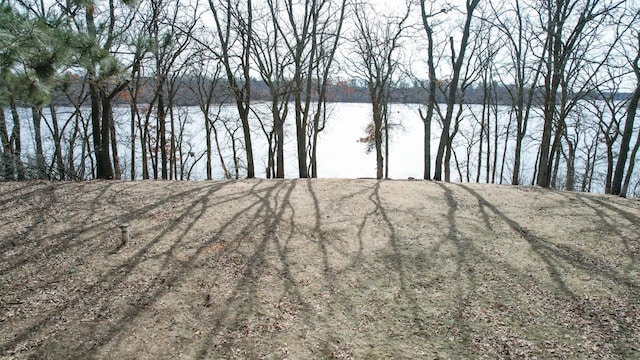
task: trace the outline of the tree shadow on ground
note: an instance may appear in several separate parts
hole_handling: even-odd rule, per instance
[[[1,353],[8,356],[98,358],[115,354],[124,358],[154,358],[186,356],[192,358],[350,358],[468,357],[489,354],[499,357],[517,357],[511,337],[540,314],[507,314],[508,306],[524,313],[526,304],[518,298],[523,282],[541,292],[549,305],[535,304],[534,312],[567,309],[585,324],[607,334],[616,354],[635,355],[624,340],[636,336],[634,319],[606,306],[601,299],[580,294],[566,280],[562,271],[572,267],[615,285],[617,290],[628,292],[628,311],[637,310],[638,285],[594,256],[538,235],[469,186],[426,182],[415,188],[407,204],[386,191],[389,181],[356,180],[344,189],[333,189],[330,181],[302,179],[298,180],[254,180],[178,185],[159,183],[167,194],[146,199],[134,182],[128,190],[114,182],[91,187],[90,197],[73,211],[88,211],[65,228],[42,229],[56,222],[48,214],[67,220],[69,214],[57,213],[59,203],[75,204],[60,198],[60,193],[46,194],[47,184],[16,200],[38,199],[33,218],[25,222],[38,234],[44,234],[37,245],[21,237],[11,258],[10,236],[2,236],[1,286],[12,283],[11,294],[0,292],[1,299],[22,299],[23,316],[35,314],[0,340]],[[500,254],[495,254],[479,235],[485,234],[490,242],[514,234],[532,251],[552,286],[534,278]],[[132,243],[117,250],[120,222],[131,222],[138,230]],[[20,284],[10,279],[35,270],[47,272],[44,283]],[[587,199],[602,221],[613,223],[612,212]],[[67,261],[77,248],[94,257],[79,265]],[[52,268],[37,268],[46,255],[65,260]],[[51,303],[41,311],[32,307],[52,292]],[[538,350],[555,334],[540,334]],[[104,266],[98,271],[82,268],[93,264]],[[78,273],[69,274],[69,266],[78,267]],[[579,330],[569,329],[571,336],[580,334]],[[122,210],[107,216],[105,211]],[[486,345],[487,337],[497,343]]]
[[[639,261],[640,255],[640,218],[632,213],[614,205],[614,202],[607,202],[597,197],[584,194],[574,195],[571,199],[576,199],[583,205],[591,209],[595,213],[598,218],[600,223],[605,225],[607,233],[611,233],[621,240],[624,246],[624,256],[630,260],[623,270],[626,276],[630,276],[632,272],[636,271],[640,272],[640,265]],[[627,206],[632,206],[638,204],[627,200],[623,200]],[[614,272],[618,269],[611,269],[609,266],[609,270]],[[622,222],[621,218],[626,220],[626,223]],[[563,194],[565,197],[570,195]]]
[[[36,318],[30,318],[27,326],[21,329],[9,340],[2,343],[0,349],[5,353],[34,337],[49,327],[60,327],[69,329],[69,334],[61,333],[37,347],[33,356],[41,357],[61,355],[86,357],[102,345],[110,341],[119,333],[126,329],[129,323],[178,282],[188,267],[187,263],[164,276],[153,276],[147,285],[138,287],[123,295],[126,301],[116,307],[117,299],[109,299],[109,295],[115,293],[140,264],[150,259],[149,250],[161,242],[167,241],[168,235],[178,226],[183,228],[174,239],[168,250],[155,256],[171,257],[173,251],[206,209],[208,199],[217,191],[224,187],[227,183],[218,183],[205,185],[162,198],[151,204],[124,213],[124,218],[131,219],[142,218],[151,211],[162,207],[176,197],[195,196],[194,200],[181,211],[177,209],[178,215],[174,224],[168,224],[151,239],[106,272],[90,283],[78,286],[73,280],[72,275],[62,272],[43,284],[26,284],[22,287],[14,288],[12,296],[25,302],[31,297],[36,297],[43,293],[66,287],[74,292],[64,295],[65,299],[51,299],[60,303]],[[67,228],[58,233],[51,233],[39,241],[47,245],[30,252],[18,250],[19,255],[3,261],[3,274],[18,274],[26,268],[41,272],[48,270],[38,268],[38,263],[42,258],[42,254],[48,257],[61,256],[86,243],[95,243],[95,237],[83,238],[83,234],[89,233],[104,236],[107,231],[99,228],[112,224],[114,219],[98,215],[102,220],[73,229],[78,238],[69,241],[66,236]],[[91,320],[92,326],[77,323],[72,328],[68,328],[68,323],[76,316],[91,318],[91,314],[74,314],[74,308],[80,306],[84,309],[95,309],[97,313]],[[104,200],[112,183],[104,183],[93,201],[88,204],[88,217],[98,213],[99,201]],[[51,212],[51,206],[57,202],[52,192],[47,192],[49,200],[41,205],[41,213]],[[108,256],[107,247],[98,245],[99,252]],[[40,224],[36,218],[33,226]],[[72,334],[75,338],[66,338]],[[49,277],[54,274],[44,274]]]
[[[640,293],[639,285],[622,276],[613,268],[602,263],[601,259],[596,256],[584,253],[570,245],[561,245],[540,236],[530,229],[524,228],[514,219],[508,216],[476,191],[467,185],[457,184],[456,186],[462,189],[477,199],[483,219],[488,219],[491,213],[499,218],[526,242],[546,267],[546,272],[555,285],[557,291],[567,303],[569,308],[573,315],[582,319],[584,323],[597,328],[606,336],[606,342],[613,345],[615,353],[622,356],[634,356],[638,354],[639,349],[635,348],[630,340],[637,336],[636,331],[638,325],[635,318],[627,315],[638,310],[638,301]],[[574,268],[589,274],[595,278],[602,278],[617,285],[628,298],[628,303],[621,308],[614,308],[603,299],[587,297],[577,293],[566,283],[564,269]],[[617,213],[628,219],[635,219],[633,215],[617,209]],[[600,209],[594,209],[602,219],[606,218]],[[613,210],[613,206],[596,200],[600,204]]]
[[[284,240],[280,236],[280,229],[285,221],[285,210],[292,210],[288,221],[292,229],[295,212],[289,201],[291,195],[297,184],[297,180],[272,182],[268,188],[257,190],[257,183],[249,195],[255,199],[251,206],[247,207],[218,229],[212,239],[223,237],[230,228],[240,225],[241,229],[236,236],[226,240],[230,244],[225,250],[225,254],[234,253],[243,255],[242,269],[228,296],[222,302],[217,304],[220,308],[216,315],[210,319],[212,327],[200,343],[196,356],[198,359],[228,353],[233,353],[234,335],[236,331],[243,331],[248,326],[246,313],[260,306],[260,297],[258,293],[260,282],[268,268],[267,254],[268,248],[274,247],[281,265],[280,280],[284,288],[284,293],[293,297],[296,302],[304,307],[304,301],[297,291],[297,284],[292,276],[287,255],[287,246],[293,232],[292,230]],[[255,238],[254,245],[245,250],[243,246],[246,238]],[[240,215],[249,215],[245,221],[240,221]]]

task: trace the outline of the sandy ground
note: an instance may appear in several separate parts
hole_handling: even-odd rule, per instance
[[[368,359],[396,358],[640,358],[640,201],[529,188],[415,181],[362,180],[248,180],[232,182],[164,182],[0,183],[0,356],[4,358],[58,358],[161,359],[194,358],[282,359],[345,358]],[[122,245],[119,224],[129,223],[131,240]]]

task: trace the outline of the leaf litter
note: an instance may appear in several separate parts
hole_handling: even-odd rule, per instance
[[[29,182],[0,184],[0,356],[4,358],[263,358],[267,359],[298,358],[497,358],[514,359],[573,358],[627,359],[640,357],[640,263],[640,202],[612,197],[529,188],[470,184],[444,184],[435,182],[318,179],[312,180],[247,180],[231,182]],[[121,244],[119,224],[129,223],[131,240]]]

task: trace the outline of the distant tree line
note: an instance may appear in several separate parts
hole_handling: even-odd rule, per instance
[[[318,137],[330,119],[329,102],[366,102],[371,104],[371,125],[362,139],[376,154],[377,178],[388,178],[390,135],[394,125],[389,108],[392,103],[415,103],[424,126],[423,179],[450,181],[456,172],[460,181],[523,183],[523,148],[534,146],[537,153],[532,184],[589,192],[601,180],[605,192],[624,196],[640,182],[635,165],[640,145],[640,127],[636,120],[640,89],[640,13],[636,3],[619,0],[500,0],[468,0],[456,6],[433,0],[409,0],[386,7],[366,1],[338,0],[175,0],[72,0],[68,1],[0,0],[0,178],[5,180],[46,179],[131,179],[188,179],[197,161],[206,162],[206,179],[212,179],[215,167],[227,178],[257,177],[254,146],[256,135],[268,143],[266,177],[284,178],[285,138],[294,138],[299,178],[318,177]],[[191,120],[185,105],[199,108],[206,149],[198,153],[186,129]],[[129,159],[120,158],[118,145],[127,144]],[[113,113],[126,106],[127,120]],[[256,104],[267,105],[269,112],[258,111]],[[233,117],[221,110],[233,107]],[[438,146],[435,155],[430,150],[433,141]],[[600,167],[607,170],[599,177],[595,170]]]
[[[332,102],[365,103],[370,101],[369,91],[366,84],[355,78],[347,78],[343,79],[332,79],[327,85],[327,99]],[[421,104],[428,93],[426,89],[429,81],[410,83],[399,83],[389,88],[389,102],[397,104]],[[202,79],[185,77],[180,79],[175,85],[174,106],[199,106],[199,99],[193,96],[193,90]],[[51,101],[54,105],[71,107],[75,104],[67,97],[67,93],[80,92],[85,84],[83,79],[74,76],[72,81],[68,79],[59,86],[52,88]],[[264,102],[271,100],[269,86],[261,79],[251,78],[251,100],[257,102]],[[147,104],[153,101],[155,82],[154,78],[141,78],[135,80],[141,83],[137,101],[142,104]],[[597,101],[603,101],[610,96],[613,101],[624,101],[632,95],[628,92],[621,91],[613,93],[590,93],[573,95],[586,100]],[[475,83],[465,91],[465,104],[482,104],[485,100],[485,89],[481,83]],[[496,97],[496,104],[506,106],[511,105],[509,94],[514,91],[513,86],[496,83],[493,90]],[[212,101],[219,103],[230,102],[227,82],[217,80],[213,95]],[[126,91],[113,99],[113,104],[119,106],[130,106],[131,98]],[[435,94],[436,103],[444,103],[446,99],[445,94],[441,91]],[[541,106],[542,92],[538,89],[538,93],[534,100],[534,105]],[[317,94],[313,94],[312,99],[317,100]],[[209,82],[214,79],[204,79]]]

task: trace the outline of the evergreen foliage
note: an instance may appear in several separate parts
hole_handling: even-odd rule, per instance
[[[31,17],[19,12],[14,8],[6,4],[1,4],[0,12],[0,104],[7,105],[12,97],[28,105],[43,106],[51,100],[51,89],[55,83],[60,69],[69,66],[73,58],[74,48],[74,35],[67,29],[61,25],[61,21],[56,18]]]

